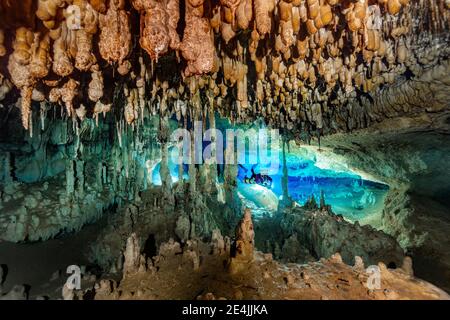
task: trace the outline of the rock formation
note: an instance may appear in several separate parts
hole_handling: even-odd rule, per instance
[[[239,223],[236,230],[236,234],[233,246],[233,253],[230,259],[229,266],[230,271],[232,274],[237,273],[247,268],[249,264],[253,261],[254,257],[254,232],[252,218],[250,209],[246,208],[243,217]]]
[[[403,259],[403,251],[394,238],[374,229],[370,226],[360,226],[358,222],[352,224],[344,220],[342,216],[337,216],[326,209],[306,211],[296,208],[286,213],[281,222],[281,227],[285,233],[286,240],[290,235],[295,234],[299,244],[309,249],[312,256],[328,258],[336,252],[339,252],[346,263],[352,263],[355,256],[360,256],[366,264],[373,264],[382,261],[388,264],[392,262],[400,266]]]
[[[303,265],[295,264],[284,265],[273,260],[271,254],[264,254],[258,251],[252,251],[252,259],[245,259],[245,268],[240,269],[238,274],[230,275],[223,263],[222,255],[210,252],[210,245],[202,242],[197,243],[198,252],[196,256],[202,261],[200,265],[185,262],[187,256],[191,256],[192,246],[182,249],[178,243],[172,241],[160,247],[160,253],[152,259],[158,272],[150,271],[124,278],[117,287],[104,280],[93,288],[86,291],[91,291],[95,299],[164,299],[168,298],[183,299],[214,299],[218,297],[225,299],[366,299],[373,300],[422,299],[450,299],[449,295],[431,284],[416,278],[406,269],[389,269],[382,263],[370,266],[380,274],[379,287],[372,287],[372,269],[365,269],[360,257],[355,257],[355,266],[345,264],[337,252],[330,258]],[[242,218],[240,230],[249,230],[249,220]],[[205,292],[201,295],[195,296],[196,292]]]
[[[145,256],[141,254],[141,249],[140,242],[136,234],[137,233],[133,233],[127,238],[125,249],[123,255],[123,264],[122,268],[123,268],[122,272],[124,277],[128,277],[141,272],[145,272],[147,269],[147,264]]]
[[[436,86],[424,87],[419,79],[439,79],[437,86],[449,86],[442,73],[447,74],[448,50],[443,46],[448,40],[445,31],[449,22],[449,13],[442,0],[427,2],[393,1],[287,1],[281,0],[259,1],[219,1],[209,4],[204,1],[174,0],[131,1],[130,7],[126,0],[94,1],[81,0],[71,1],[38,1],[36,19],[27,18],[13,22],[9,17],[22,7],[2,1],[2,23],[0,34],[0,55],[9,60],[10,81],[21,91],[22,124],[27,130],[31,109],[31,94],[37,85],[44,87],[43,95],[44,101],[55,101],[50,92],[55,83],[65,77],[77,82],[83,77],[74,72],[92,73],[92,82],[88,91],[93,103],[103,96],[100,82],[115,69],[120,77],[113,75],[113,79],[130,83],[121,89],[131,88],[139,64],[133,37],[138,38],[140,46],[148,55],[144,62],[148,71],[144,81],[152,83],[149,90],[142,87],[142,96],[152,97],[150,104],[167,101],[152,108],[163,116],[167,106],[170,113],[176,113],[175,101],[183,97],[199,95],[213,97],[217,109],[242,122],[261,117],[269,124],[313,135],[316,129],[321,134],[362,128],[393,114],[388,109],[399,110],[388,97],[396,92],[413,92],[413,87],[426,95],[437,90]],[[171,76],[158,74],[158,66],[165,66],[170,60],[187,67],[183,70],[178,70]],[[437,112],[445,107],[445,95],[440,94],[432,98],[437,100],[432,109]],[[5,32],[16,32],[11,51],[9,43],[5,43]],[[235,93],[239,102],[234,107],[222,102]],[[409,79],[401,90],[396,86],[386,90],[387,85],[403,82],[403,78]],[[95,104],[83,105],[89,118]],[[142,113],[126,121],[130,124],[142,117]],[[179,24],[184,25],[184,33],[180,34]],[[76,102],[72,109],[78,109],[80,102]],[[435,65],[441,65],[433,71],[428,70]],[[184,7],[184,17],[180,13],[180,7]],[[279,117],[277,111],[283,110],[283,116]],[[98,46],[92,39],[99,37]],[[72,111],[69,107],[66,111],[69,116]],[[409,105],[418,103],[406,100]]]
[[[424,289],[427,293],[409,293],[404,297],[447,297],[435,288],[414,279],[413,274],[450,290],[450,269],[448,199],[450,188],[448,135],[450,131],[450,53],[449,40],[450,6],[447,0],[414,1],[402,0],[43,0],[0,1],[0,240],[26,243],[64,237],[103,217],[106,222],[94,243],[89,243],[89,259],[105,273],[123,273],[125,283],[101,282],[93,289],[100,297],[129,298],[169,297],[172,291],[155,293],[150,285],[141,286],[138,281],[145,276],[159,284],[165,280],[177,286],[169,275],[179,268],[194,283],[190,289],[181,288],[178,298],[194,298],[191,292],[201,292],[199,298],[257,298],[246,289],[222,288],[211,279],[215,292],[203,292],[206,271],[218,273],[220,280],[262,288],[261,298],[403,298],[402,288]],[[316,154],[324,167],[333,156],[339,158],[346,170],[387,185],[387,194],[374,227],[336,215],[317,189],[302,208],[289,190],[290,169],[286,158],[290,142],[317,146]],[[272,208],[247,208],[241,220],[244,197],[239,191],[237,152],[219,143],[222,128],[251,128],[278,129],[283,142],[280,176],[274,175],[273,197],[266,199]],[[183,163],[174,163],[171,158],[179,141],[172,141],[172,134],[179,129],[195,137],[197,121],[204,123],[198,134],[209,139],[212,158],[223,151],[225,163],[216,164],[195,149],[205,141],[189,140],[187,155],[177,154]],[[385,277],[381,285],[396,291],[370,292],[361,281],[367,277],[364,266],[378,266]],[[8,297],[23,297],[27,293],[18,287]],[[271,259],[308,265],[287,267]],[[64,290],[66,298],[79,298],[80,293]],[[318,279],[318,272],[329,272],[330,278]],[[153,275],[155,268],[164,270],[160,279]],[[348,285],[355,290],[350,293],[341,288]],[[280,185],[282,200],[274,193]]]

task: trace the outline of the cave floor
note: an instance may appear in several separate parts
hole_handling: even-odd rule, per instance
[[[0,262],[7,266],[6,280],[3,285],[4,292],[8,292],[14,285],[21,284],[25,285],[29,287],[29,298],[34,298],[40,296],[44,296],[48,298],[55,299],[61,298],[61,290],[67,278],[66,269],[70,265],[86,266],[89,270],[90,264],[87,255],[88,246],[96,240],[99,231],[104,228],[105,217],[93,224],[84,226],[79,232],[63,235],[56,238],[40,242],[22,243],[15,243],[4,241],[0,241]],[[95,281],[95,276],[89,272],[87,276],[83,278],[83,286],[91,284]]]
[[[430,284],[410,276],[401,269],[391,270],[380,264],[381,276],[381,288],[372,290],[367,288],[368,275],[362,266],[351,267],[342,262],[339,255],[312,263],[302,265],[290,263],[282,264],[272,259],[272,255],[255,252],[254,260],[245,264],[241,273],[232,274],[227,270],[228,252],[212,253],[213,245],[193,241],[182,249],[175,242],[170,244],[172,250],[166,250],[158,256],[154,257],[147,270],[128,275],[118,285],[114,282],[106,280],[102,281],[93,294],[95,299],[258,299],[284,299],[288,300],[311,299],[450,299],[446,293]],[[195,262],[198,257],[199,265]]]

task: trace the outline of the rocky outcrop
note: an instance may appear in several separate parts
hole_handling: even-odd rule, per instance
[[[145,256],[141,255],[141,249],[139,241],[136,234],[133,232],[127,240],[125,249],[124,253],[123,274],[124,277],[128,277],[139,272],[146,272],[146,260]]]
[[[374,180],[382,181],[390,186],[378,227],[395,238],[402,248],[410,254],[416,262],[415,267],[416,274],[446,289],[450,288],[448,274],[450,259],[448,252],[448,234],[450,227],[447,213],[450,175],[447,166],[449,159],[450,146],[447,142],[450,129],[447,119],[449,114],[444,113],[439,116],[431,112],[423,116],[403,121],[387,122],[377,127],[348,134],[332,135],[321,140],[322,156],[331,157]],[[428,101],[431,106],[435,98],[429,97]],[[427,86],[425,81],[416,85]],[[435,81],[432,87],[442,80]],[[441,76],[443,83],[446,76]]]
[[[44,240],[51,238],[60,233],[78,231],[85,225],[96,221],[111,207],[119,202],[123,195],[118,189],[129,192],[115,180],[120,180],[114,172],[114,167],[109,167],[110,160],[118,166],[117,157],[109,147],[108,141],[102,140],[108,129],[105,125],[97,126],[93,123],[86,122],[77,129],[60,120],[50,121],[34,117],[32,123],[34,124],[32,136],[25,136],[18,132],[5,136],[3,130],[13,130],[14,126],[12,122],[2,127],[0,166],[0,239],[16,242]],[[11,114],[12,118],[17,116],[17,111]],[[108,182],[115,184],[114,188]]]
[[[232,248],[232,252],[229,264],[229,269],[232,274],[237,273],[247,268],[249,263],[253,262],[254,256],[254,232],[252,218],[251,216],[252,214],[250,209],[246,208],[243,217],[237,226],[234,243]]]

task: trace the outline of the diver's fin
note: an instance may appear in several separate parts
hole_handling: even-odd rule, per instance
[[[242,164],[238,164],[238,166],[242,168],[245,172],[245,173],[248,172],[248,168],[247,170]]]

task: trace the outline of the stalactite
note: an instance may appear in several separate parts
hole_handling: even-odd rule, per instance
[[[93,50],[93,44],[92,46],[93,36],[97,33],[98,14],[86,0],[74,0],[74,6],[78,7],[76,15],[80,15],[74,19],[80,19],[74,23],[79,25],[74,28],[76,29],[74,37],[76,42],[75,67],[81,71],[89,71],[92,66],[97,63]]]
[[[140,75],[136,80],[136,86],[138,89],[138,96],[139,102],[140,116],[142,122],[144,119],[144,113],[146,102],[145,98],[146,86],[145,80],[146,78],[146,67],[143,60],[143,56],[139,57],[140,71]]]
[[[75,188],[75,178],[74,161],[71,159],[67,159],[66,162],[66,192],[68,196],[72,196],[74,192]]]
[[[100,100],[103,96],[103,87],[104,89],[103,78],[102,73],[98,70],[93,69],[95,70],[92,73],[92,79],[90,83],[89,84],[88,92],[89,98],[91,101],[96,102]]]
[[[11,76],[11,80],[16,87],[20,89],[21,95],[21,103],[22,123],[25,129],[28,129],[31,111],[31,101],[33,88],[37,80],[33,75],[32,67],[31,66],[33,61],[35,61],[35,66],[34,71],[38,74],[38,66],[43,64],[38,64],[39,56],[36,59],[36,50],[39,45],[39,38],[28,29],[24,28],[18,28],[16,31],[16,37],[13,45],[14,53],[10,55],[8,63],[8,70]],[[45,61],[40,60],[45,66]],[[45,55],[42,59],[46,59]]]
[[[62,77],[70,75],[73,71],[74,67],[71,60],[70,61],[70,56],[67,49],[67,34],[68,32],[66,24],[62,24],[60,27],[60,36],[54,41],[53,48],[53,65],[52,69],[54,73]]]
[[[215,55],[215,50],[212,31],[209,20],[197,15],[198,7],[191,6],[189,0],[186,0],[186,11],[185,15],[186,25],[180,49],[184,58],[189,62],[184,72],[185,76],[210,72],[213,68]],[[203,7],[202,3],[199,7]]]
[[[258,32],[261,36],[263,36],[271,31],[272,23],[271,14],[275,7],[275,0],[254,0],[255,19]]]
[[[141,47],[149,54],[152,60],[158,60],[158,58],[166,54],[169,48],[171,40],[168,27],[168,17],[165,5],[166,1],[157,1],[153,0],[146,2],[139,0],[133,1],[133,5],[136,10],[140,11],[141,15],[140,20],[141,26],[140,43]]]
[[[4,56],[6,53],[6,49],[4,45],[4,30],[2,29],[0,29],[0,57]]]
[[[195,150],[196,148],[194,139],[191,139],[190,148],[190,158],[191,156],[190,162],[188,166],[189,184],[189,192],[191,196],[193,198],[197,196],[197,171],[195,163]],[[193,136],[193,132],[191,132],[191,136]]]
[[[3,163],[2,167],[3,169],[3,178],[5,185],[5,186],[12,183],[13,181],[12,172],[11,161],[11,157],[9,152],[5,152],[3,158]]]
[[[217,180],[217,159],[221,159],[218,156],[218,148],[222,148],[222,146],[218,145],[218,139],[216,131],[215,114],[213,102],[213,98],[210,98],[209,110],[208,110],[210,130],[212,130],[211,137],[211,154],[214,159],[212,164],[208,165],[210,166],[207,179],[209,180],[209,189],[212,194],[217,193],[217,186],[216,188]]]
[[[68,116],[75,116],[74,112],[74,108],[73,101],[77,93],[79,83],[73,79],[69,79],[61,88],[51,88],[49,95],[49,101],[55,103],[61,101],[65,104],[66,110]]]

